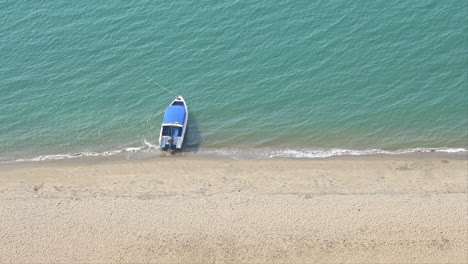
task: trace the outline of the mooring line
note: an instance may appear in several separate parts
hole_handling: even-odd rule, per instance
[[[148,77],[147,77],[149,82],[152,82],[161,88],[177,96],[178,96],[180,95],[162,86],[158,83],[152,79]]]

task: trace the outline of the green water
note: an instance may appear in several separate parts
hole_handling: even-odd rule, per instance
[[[97,153],[133,148],[152,150],[148,146],[157,145],[159,129],[165,107],[171,102],[173,96],[147,81],[148,76],[184,96],[189,106],[190,116],[185,149],[193,152],[256,153],[293,156],[297,153],[320,153],[332,150],[361,151],[375,150],[392,151],[436,148],[447,151],[456,151],[468,148],[468,17],[468,5],[466,1],[277,1],[53,1],[0,1],[0,161],[70,153]]]

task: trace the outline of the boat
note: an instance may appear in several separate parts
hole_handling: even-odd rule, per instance
[[[185,101],[182,96],[177,96],[167,108],[166,108],[161,127],[160,135],[159,140],[160,147],[165,150],[170,150],[181,149],[186,131],[187,127],[188,117],[188,109]]]

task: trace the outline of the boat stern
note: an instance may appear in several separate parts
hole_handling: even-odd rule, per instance
[[[173,149],[181,149],[182,147],[183,139],[184,138],[180,137],[162,136],[160,142],[160,146],[161,148],[166,150]]]

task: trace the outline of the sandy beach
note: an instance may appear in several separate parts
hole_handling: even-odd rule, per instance
[[[466,154],[440,155],[433,152],[410,155],[397,155],[311,159],[232,160],[216,158],[169,157],[146,160],[66,161],[7,164],[0,167],[0,263],[294,263],[468,263],[467,166]]]

